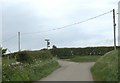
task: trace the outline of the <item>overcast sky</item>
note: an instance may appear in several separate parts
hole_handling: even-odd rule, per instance
[[[119,0],[69,0],[5,0],[1,2],[2,6],[2,16],[2,21],[0,20],[1,25],[2,23],[2,42],[3,40],[2,47],[7,48],[12,51],[17,51],[18,49],[18,42],[17,33],[21,31],[21,49],[24,50],[30,50],[46,48],[46,44],[45,39],[50,39],[51,45],[55,45],[60,48],[61,47],[77,47],[98,46],[112,46],[113,44],[113,29],[112,12],[110,13],[95,19],[76,25],[62,29],[47,32],[43,32],[53,29],[61,27],[78,22],[80,22],[92,17],[108,12],[113,9],[116,9],[116,17],[117,19],[118,8],[118,4]],[[117,20],[116,18],[116,23],[118,24]],[[31,34],[26,34],[29,33]]]

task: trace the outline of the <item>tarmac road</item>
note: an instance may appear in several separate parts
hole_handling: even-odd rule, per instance
[[[60,60],[58,61],[61,66],[62,67],[58,69],[48,76],[40,80],[41,81],[93,81],[92,74],[91,76],[90,68],[96,63],[94,62],[85,62],[79,63],[67,61]]]

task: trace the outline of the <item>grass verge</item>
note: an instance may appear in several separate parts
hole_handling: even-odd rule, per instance
[[[101,56],[76,56],[72,58],[71,57],[70,61],[79,62],[94,62],[98,60]]]
[[[99,59],[91,69],[91,70],[94,80],[99,81],[118,81],[118,51],[111,51],[107,53]]]
[[[2,64],[1,55],[0,58],[0,83],[2,82]]]
[[[51,60],[39,61],[39,60],[32,64],[24,64],[17,66],[12,66],[4,65],[3,63],[3,75],[2,77],[3,81],[34,81],[39,80],[44,77],[45,77],[55,70],[55,69],[59,68],[59,66],[58,62],[54,59],[49,59]]]

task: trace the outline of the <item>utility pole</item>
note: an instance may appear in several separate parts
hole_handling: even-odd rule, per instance
[[[116,50],[116,29],[115,16],[115,9],[113,9],[113,21],[114,33],[114,50]]]
[[[2,56],[2,43],[0,46],[0,57]],[[0,59],[1,59],[2,58],[0,58]]]
[[[20,53],[20,32],[18,32],[18,50]]]
[[[50,48],[49,44],[50,45],[49,39],[45,39],[45,40],[47,43],[47,51],[49,46]]]

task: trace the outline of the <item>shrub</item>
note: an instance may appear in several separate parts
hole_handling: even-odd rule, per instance
[[[27,54],[31,57],[32,57],[33,60],[38,59],[43,60],[47,59],[51,59],[53,57],[51,53],[49,52],[51,51],[43,50],[45,51],[41,50],[43,51],[27,51]]]
[[[39,53],[41,59],[45,60],[46,59],[52,59],[53,56],[52,55],[49,51],[41,51],[40,55]]]
[[[112,46],[110,47],[92,47],[78,48],[54,48],[50,50],[51,52],[54,56],[59,56],[57,57],[62,59],[65,58],[70,58],[74,56],[75,55],[76,56],[77,55],[81,56],[82,54],[83,56],[90,55],[97,55],[101,56],[108,52],[113,50],[115,48]],[[117,48],[120,48],[120,46],[117,46]]]
[[[28,55],[26,51],[21,51],[23,52],[18,52],[16,58],[17,61],[20,62],[24,63],[28,62],[29,63],[33,62],[32,58]]]

